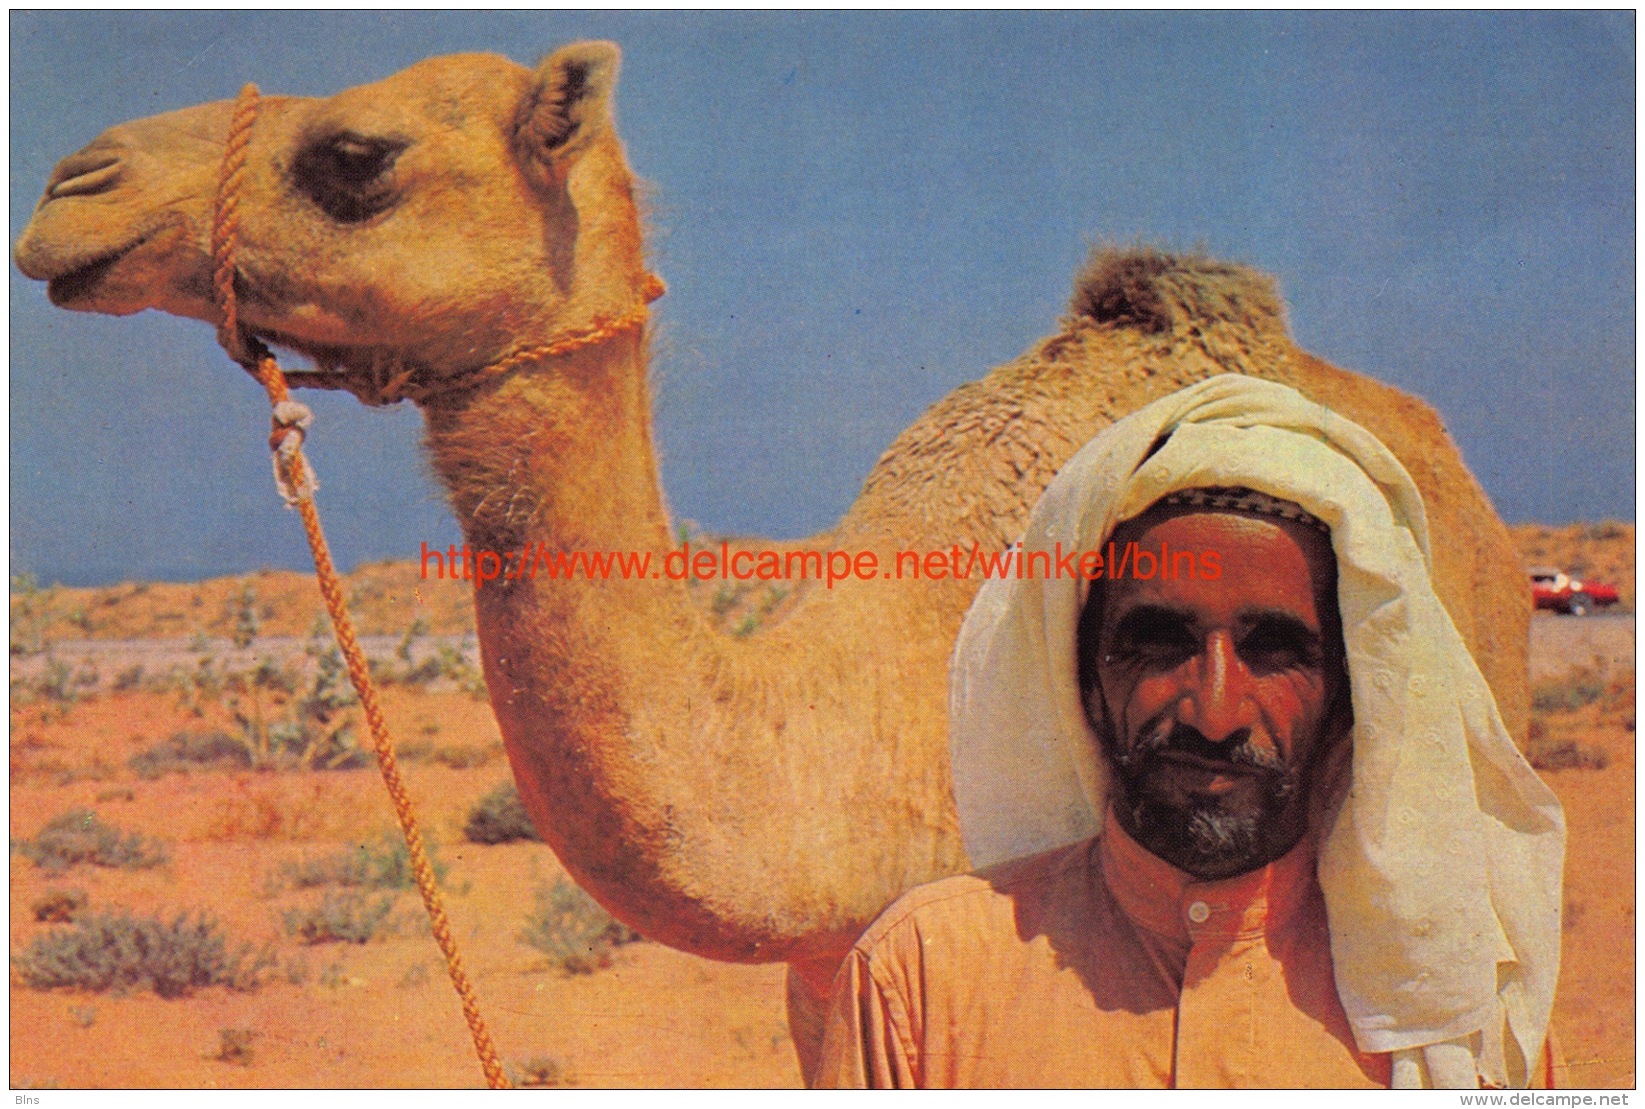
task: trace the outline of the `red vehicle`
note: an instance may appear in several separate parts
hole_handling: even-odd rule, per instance
[[[1558,569],[1547,567],[1537,567],[1530,570],[1531,585],[1534,607],[1541,609],[1550,609],[1576,616],[1588,615],[1603,607],[1616,604],[1619,599],[1618,589],[1611,584],[1590,580],[1573,579]]]

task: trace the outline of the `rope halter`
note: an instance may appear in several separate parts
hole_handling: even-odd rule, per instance
[[[649,271],[641,276],[640,301],[630,309],[610,317],[597,315],[587,324],[566,327],[546,341],[521,348],[486,366],[423,383],[412,381],[417,368],[403,368],[395,373],[321,370],[284,375],[285,386],[349,391],[363,402],[377,407],[408,399],[418,403],[471,390],[526,364],[575,352],[644,328],[650,318],[649,304],[667,292],[665,282]],[[259,92],[254,84],[246,84],[237,98],[220,168],[211,243],[214,268],[213,283],[220,314],[218,341],[228,355],[270,389],[261,366],[274,361],[266,345],[239,322],[236,283],[242,193],[246,177],[250,136],[259,108]],[[275,404],[290,398],[270,393]],[[289,426],[277,435],[291,435]]]

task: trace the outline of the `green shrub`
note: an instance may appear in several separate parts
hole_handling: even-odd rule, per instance
[[[158,867],[168,862],[168,852],[161,841],[136,833],[124,834],[117,828],[104,822],[91,810],[72,810],[51,820],[35,839],[18,845],[20,852],[44,869],[58,873],[80,863],[123,869],[138,869]]]
[[[527,927],[519,936],[521,941],[549,956],[550,960],[567,974],[588,974],[612,964],[617,946],[640,940],[639,935],[615,920],[585,892],[562,876],[551,888],[539,886],[535,894],[535,909],[527,919]]]
[[[272,956],[243,944],[233,952],[216,922],[205,915],[193,920],[183,913],[168,924],[156,917],[137,917],[122,909],[80,915],[71,928],[55,929],[13,957],[13,966],[23,984],[36,989],[67,987],[97,992],[148,989],[165,998],[184,996],[199,988],[219,985],[238,990],[254,988],[262,971],[272,964]]]
[[[1598,675],[1588,668],[1580,668],[1558,678],[1538,683],[1532,688],[1532,710],[1545,713],[1572,712],[1600,700],[1606,693],[1606,684]]]
[[[514,781],[506,781],[484,796],[471,808],[465,821],[464,834],[468,841],[480,844],[497,844],[521,840],[540,841],[540,836],[531,821],[520,798]]]
[[[229,733],[220,730],[204,731],[184,730],[128,759],[128,767],[141,778],[153,779],[174,771],[250,769],[253,764],[251,754],[244,743]]]
[[[364,844],[313,860],[283,864],[280,875],[283,884],[300,889],[328,886],[385,889],[406,889],[415,887],[416,881],[410,862],[409,851],[399,833],[385,832],[373,843]],[[437,883],[444,883],[448,867],[437,857],[434,846],[425,841],[425,849]]]
[[[377,899],[369,898],[355,890],[343,893],[328,891],[318,905],[289,910],[283,916],[287,932],[304,944],[313,945],[335,942],[366,943],[383,930],[394,905],[394,896],[390,894]]]

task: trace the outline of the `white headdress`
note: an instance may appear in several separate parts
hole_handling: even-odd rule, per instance
[[[1224,374],[1162,398],[1101,432],[1064,466],[1031,513],[1023,550],[1097,550],[1115,528],[1165,496],[1189,488],[1242,487],[1295,503],[1330,527],[1354,716],[1351,786],[1324,832],[1318,855],[1338,991],[1361,1051],[1393,1053],[1395,1086],[1524,1085],[1544,1044],[1558,969],[1565,826],[1558,800],[1523,759],[1501,721],[1493,696],[1431,584],[1426,519],[1420,495],[1399,461],[1369,432],[1284,385]],[[1106,803],[1108,773],[1084,711],[1078,685],[1076,630],[1089,582],[1043,577],[986,581],[965,621],[952,659],[951,728],[956,796],[966,848],[977,867],[1096,834]]]

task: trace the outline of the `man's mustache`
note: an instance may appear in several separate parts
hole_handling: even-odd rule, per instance
[[[1277,752],[1257,747],[1252,741],[1251,728],[1242,729],[1220,742],[1213,742],[1197,729],[1165,715],[1150,723],[1127,750],[1116,755],[1115,761],[1128,770],[1136,769],[1166,753],[1182,754],[1215,763],[1224,763],[1236,770],[1250,769],[1289,776],[1293,770]]]

